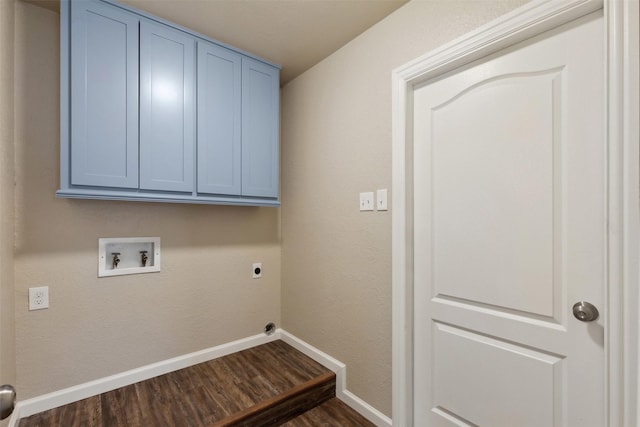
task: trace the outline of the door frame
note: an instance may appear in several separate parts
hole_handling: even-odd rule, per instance
[[[638,206],[639,198],[640,153],[638,115],[638,0],[535,0],[486,25],[394,70],[392,74],[392,213],[392,357],[393,424],[400,427],[413,426],[413,213],[412,95],[414,86],[435,77],[597,10],[603,9],[605,34],[605,89],[606,169],[607,195],[606,217],[608,222],[607,247],[607,282],[605,286],[605,306],[602,311],[605,319],[605,409],[609,427],[639,426],[638,408],[640,401],[638,390],[640,325],[637,311],[640,304],[638,288],[639,278],[640,214]]]

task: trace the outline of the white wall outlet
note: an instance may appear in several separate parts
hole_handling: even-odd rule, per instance
[[[48,286],[39,287],[29,288],[29,311],[45,309],[49,308],[49,290]]]
[[[360,211],[373,211],[374,209],[374,193],[372,192],[362,192],[364,193],[360,193]]]
[[[262,277],[262,263],[254,263],[252,266],[252,275],[253,279],[257,279]]]
[[[387,189],[379,189],[378,191],[377,189],[376,206],[378,211],[384,211],[388,210],[387,197]]]

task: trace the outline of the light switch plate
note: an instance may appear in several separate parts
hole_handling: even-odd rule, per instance
[[[362,192],[364,193],[360,193],[360,211],[373,211],[374,209],[374,193],[372,192]]]
[[[384,211],[388,210],[387,197],[387,189],[379,189],[378,191],[377,189],[376,206],[378,211]]]

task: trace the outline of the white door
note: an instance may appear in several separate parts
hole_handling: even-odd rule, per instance
[[[571,311],[575,302],[585,300],[603,309],[606,271],[606,208],[605,167],[603,19],[599,11],[416,87],[413,92],[414,280],[414,421],[416,426],[484,426],[488,427],[605,426],[604,361],[604,315],[591,322],[579,321]]]

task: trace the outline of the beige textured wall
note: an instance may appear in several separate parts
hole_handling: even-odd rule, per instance
[[[523,4],[526,0],[501,1],[487,0],[413,0],[342,48],[334,54],[284,87],[282,91],[282,188],[283,192],[282,223],[282,316],[284,328],[347,364],[348,389],[389,416],[391,412],[391,212],[358,212],[358,193],[383,188],[391,189],[391,73],[393,69]]]
[[[16,2],[16,67],[15,80],[16,148],[16,181],[15,316],[16,320],[17,384],[23,399],[260,333],[268,321],[280,322],[280,222],[279,209],[56,199],[54,195],[59,183],[59,14],[30,4]],[[130,237],[159,235],[162,239],[162,272],[97,279],[97,237]],[[50,289],[50,309],[28,312],[28,287],[48,285]],[[251,263],[263,261],[264,271],[262,280],[251,280]]]
[[[14,169],[14,125],[13,102],[13,86],[14,6],[14,0],[1,0],[0,5],[0,384],[10,383],[15,385],[15,338],[13,296],[14,280],[13,257],[14,231],[14,189],[13,185]],[[4,425],[8,422],[4,420],[0,425]]]

